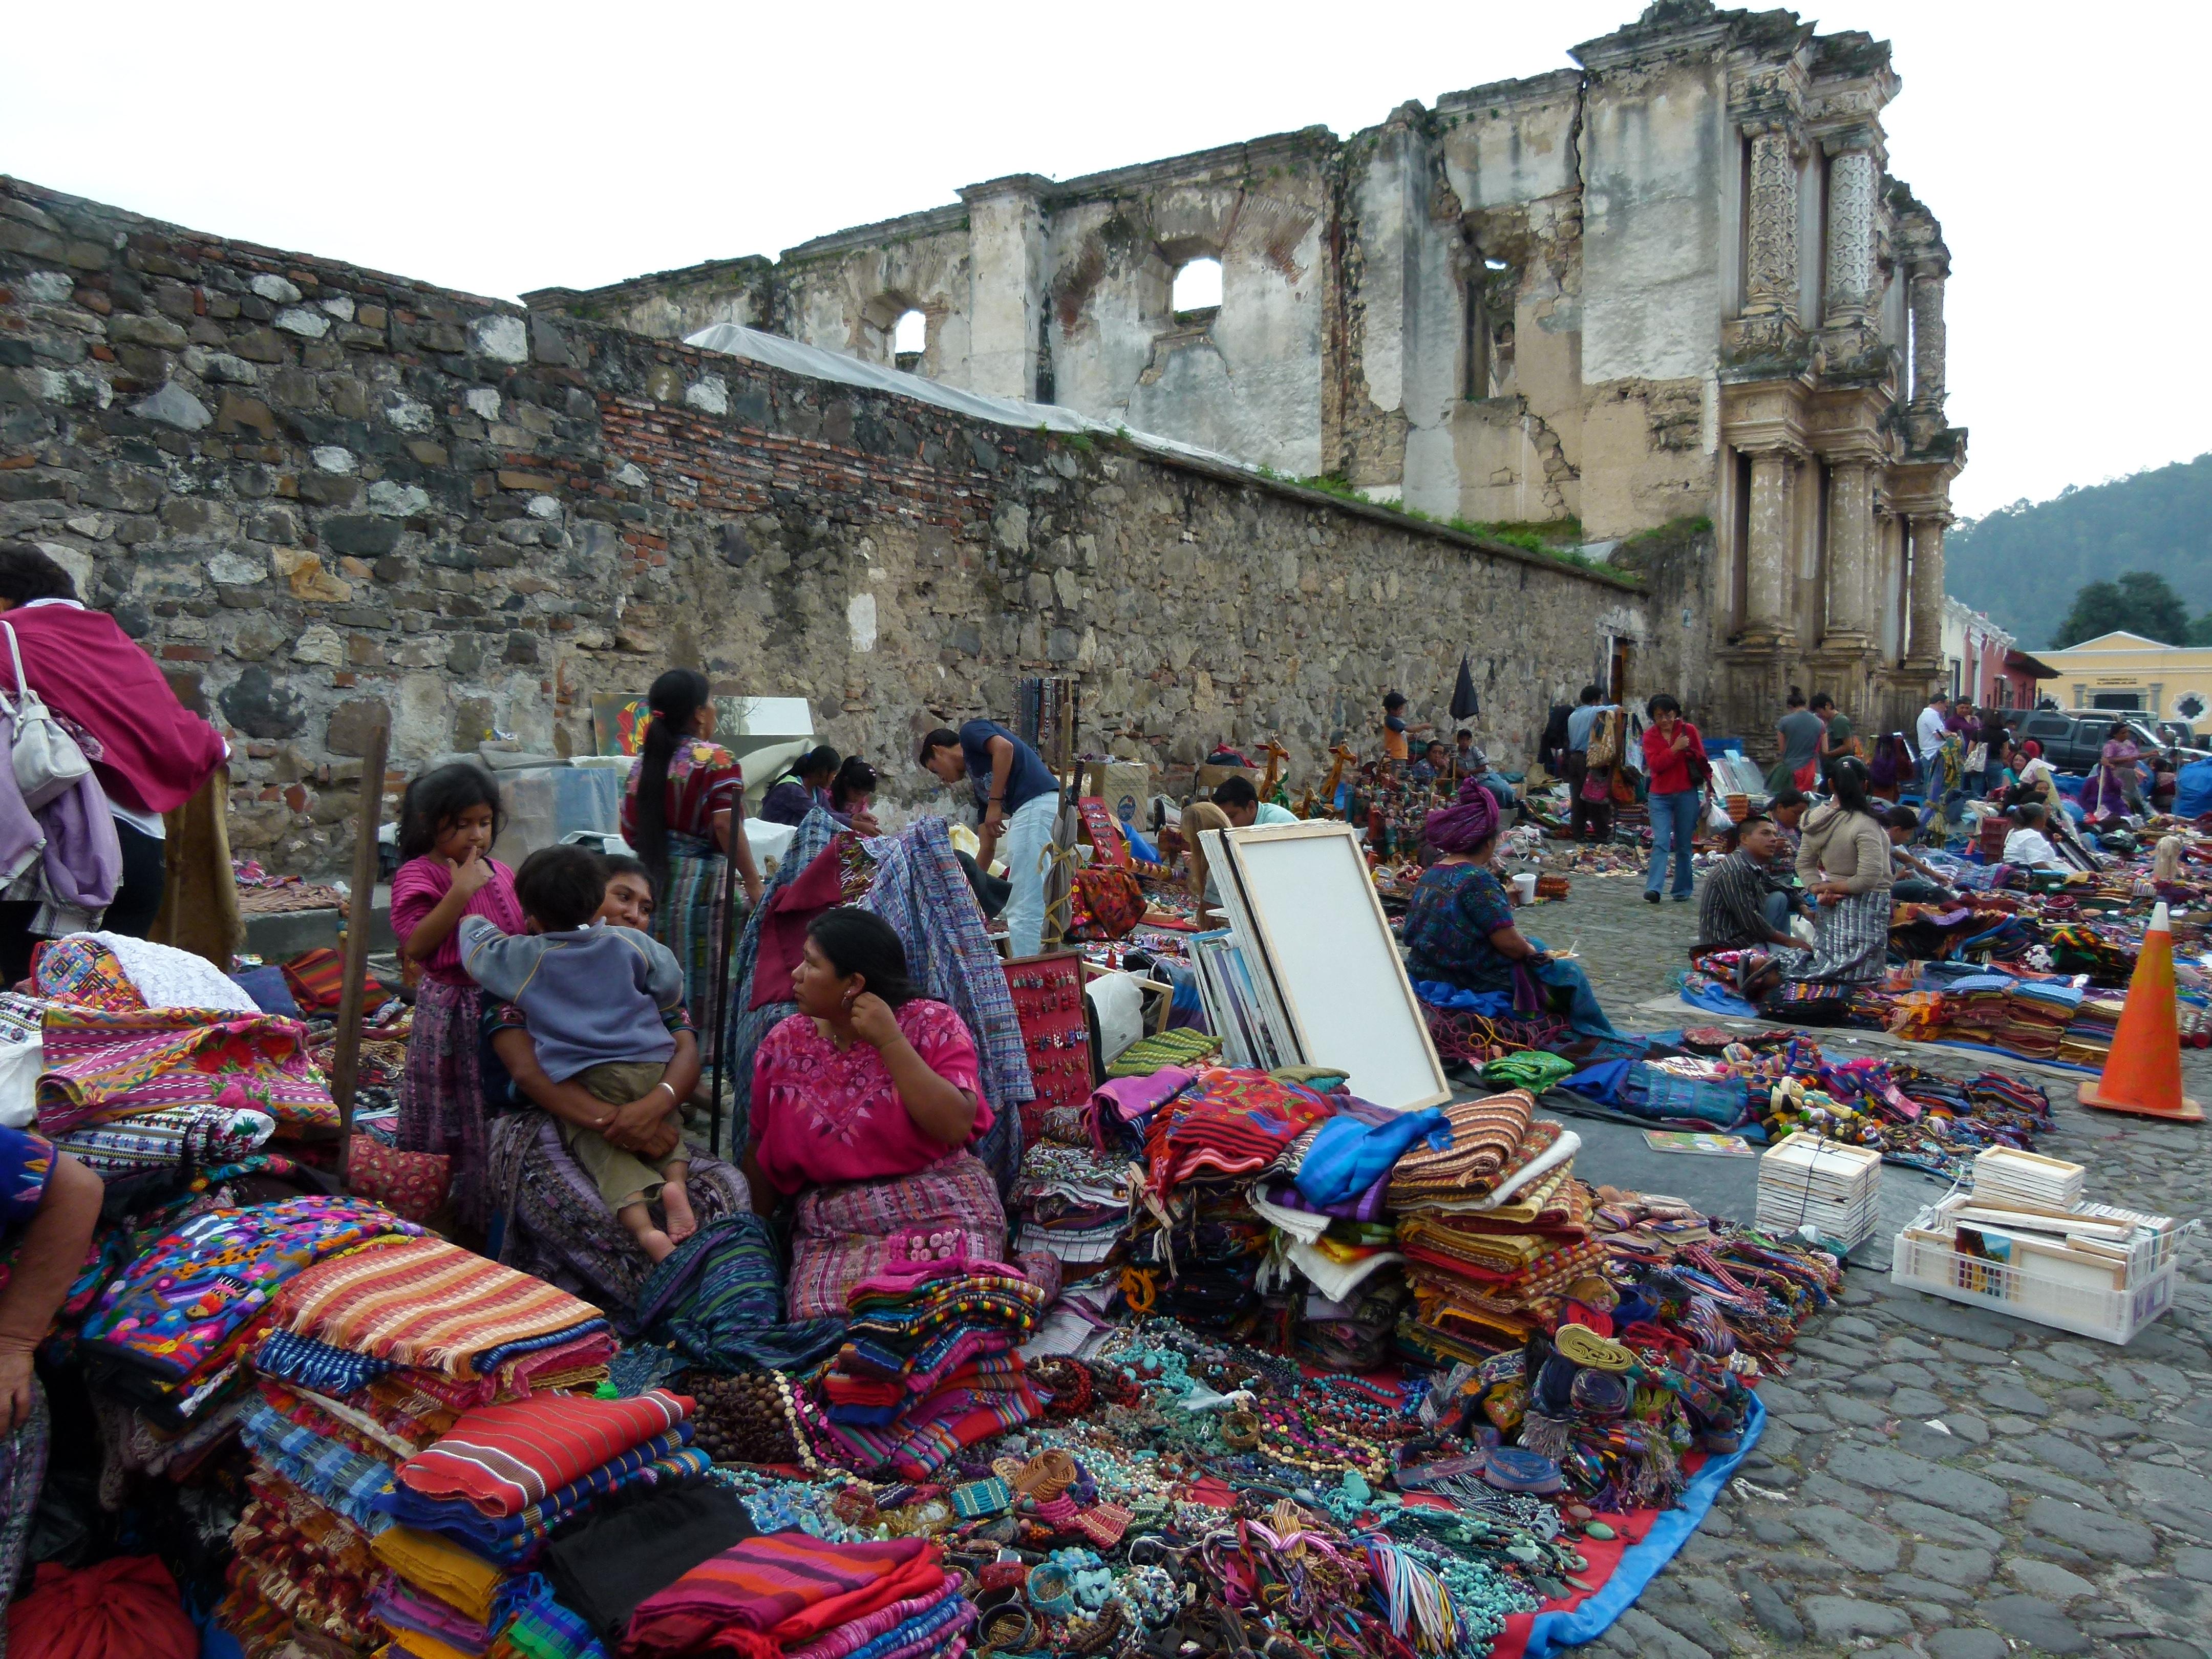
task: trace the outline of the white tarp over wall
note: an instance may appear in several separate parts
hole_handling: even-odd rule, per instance
[[[939,406],[969,417],[1033,431],[1041,428],[1060,433],[1122,434],[1140,447],[1201,459],[1249,471],[1251,467],[1228,456],[1167,438],[1105,424],[1066,408],[988,395],[957,388],[909,373],[734,324],[715,324],[686,338],[686,345],[781,368],[803,376],[879,390]]]

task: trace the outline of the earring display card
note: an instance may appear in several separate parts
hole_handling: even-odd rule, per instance
[[[1014,959],[1004,967],[1036,1091],[1036,1097],[1022,1108],[1024,1143],[1031,1145],[1047,1137],[1048,1125],[1057,1114],[1079,1115],[1093,1088],[1093,1060],[1081,954],[1069,951]]]

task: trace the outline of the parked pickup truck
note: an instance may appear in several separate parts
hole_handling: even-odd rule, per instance
[[[2115,728],[2124,722],[2133,740],[2146,754],[2170,748],[2144,719],[2118,713],[2049,711],[2028,711],[2014,720],[2012,735],[2015,742],[2033,738],[2041,745],[2043,757],[2057,771],[2084,775],[2100,762],[2103,745],[2112,738]]]

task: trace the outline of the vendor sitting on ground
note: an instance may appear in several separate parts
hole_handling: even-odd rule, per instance
[[[1899,806],[1890,808],[1882,817],[1892,848],[1893,872],[1892,896],[1894,902],[1914,903],[1945,902],[1957,896],[1941,873],[1906,850],[1918,829],[1919,815],[1909,807]]]
[[[1231,827],[1244,828],[1297,823],[1302,821],[1285,806],[1259,800],[1256,788],[1249,778],[1236,775],[1223,780],[1212,791],[1212,804],[1220,810]]]
[[[1559,959],[1518,931],[1506,893],[1492,866],[1501,819],[1496,800],[1477,780],[1470,777],[1461,783],[1457,805],[1428,814],[1423,836],[1427,848],[1438,856],[1415,886],[1403,929],[1408,976],[1471,993],[1511,993],[1525,1012],[1565,1012],[1577,1030],[1590,1035],[1616,1036],[1577,962]]]
[[[2011,809],[2010,815],[2018,826],[2007,836],[2002,860],[2009,865],[2032,868],[2063,869],[2066,867],[2051,842],[2044,832],[2048,810],[2038,801],[2023,801]]]
[[[1781,979],[1833,994],[1881,979],[1886,969],[1891,905],[1891,847],[1885,823],[1871,804],[1869,768],[1854,757],[1844,757],[1829,769],[1832,798],[1806,814],[1796,872],[1816,903],[1814,948],[1777,956],[1770,967]],[[1740,973],[1740,989],[1754,1002],[1769,988],[1754,969]]]
[[[795,1198],[788,1317],[843,1316],[848,1290],[898,1257],[941,1255],[1006,1260],[1006,1221],[992,1175],[967,1147],[993,1123],[993,1108],[982,1097],[976,1048],[970,1033],[951,1006],[916,996],[908,980],[905,946],[888,921],[859,908],[840,907],[822,914],[808,927],[802,959],[791,974],[797,1012],[774,1026],[759,1046],[750,1098],[750,1142],[742,1164],[757,1209],[765,1214]]]
[[[1700,896],[1698,941],[1689,948],[1692,958],[1716,952],[1772,946],[1794,949],[1798,941],[1786,928],[1790,908],[1789,892],[1776,887],[1771,867],[1783,843],[1772,823],[1763,815],[1753,813],[1729,830],[1728,854],[1705,875]]]

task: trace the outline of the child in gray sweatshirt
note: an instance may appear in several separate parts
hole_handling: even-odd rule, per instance
[[[602,1102],[622,1106],[659,1087],[675,1045],[661,1012],[684,1001],[685,985],[681,966],[665,946],[635,929],[591,925],[605,894],[608,873],[601,858],[584,848],[562,844],[532,854],[517,872],[514,888],[530,932],[506,936],[485,916],[465,916],[459,934],[463,966],[484,990],[521,1011],[544,1073],[554,1082],[574,1080]],[[610,1143],[599,1130],[561,1121],[562,1142],[599,1188],[601,1196],[653,1261],[661,1261],[696,1229],[687,1192],[689,1155],[681,1139],[670,1157],[653,1163]],[[654,1224],[649,1206],[657,1196],[667,1218],[665,1230]],[[669,1089],[671,1116],[680,1105]]]

